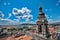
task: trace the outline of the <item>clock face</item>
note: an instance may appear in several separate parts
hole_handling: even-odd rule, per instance
[[[45,18],[42,18],[42,22],[44,22]]]
[[[44,22],[44,20],[41,21]]]

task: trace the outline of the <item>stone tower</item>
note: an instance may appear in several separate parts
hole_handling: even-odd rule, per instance
[[[39,11],[38,18],[36,23],[38,26],[38,33],[46,33],[48,29],[47,26],[48,22],[45,15],[42,10],[42,6],[40,6]]]

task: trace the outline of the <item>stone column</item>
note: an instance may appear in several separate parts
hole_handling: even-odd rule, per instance
[[[42,33],[42,26],[40,25],[38,25],[38,33]]]

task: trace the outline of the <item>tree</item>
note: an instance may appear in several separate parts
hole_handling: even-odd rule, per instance
[[[23,30],[23,28],[18,28],[18,30]]]
[[[12,31],[17,30],[15,28],[12,28],[8,29],[8,31]]]

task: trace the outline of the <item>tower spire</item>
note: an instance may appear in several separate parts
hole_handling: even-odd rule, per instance
[[[41,15],[42,13],[42,6],[40,6],[39,11]]]

